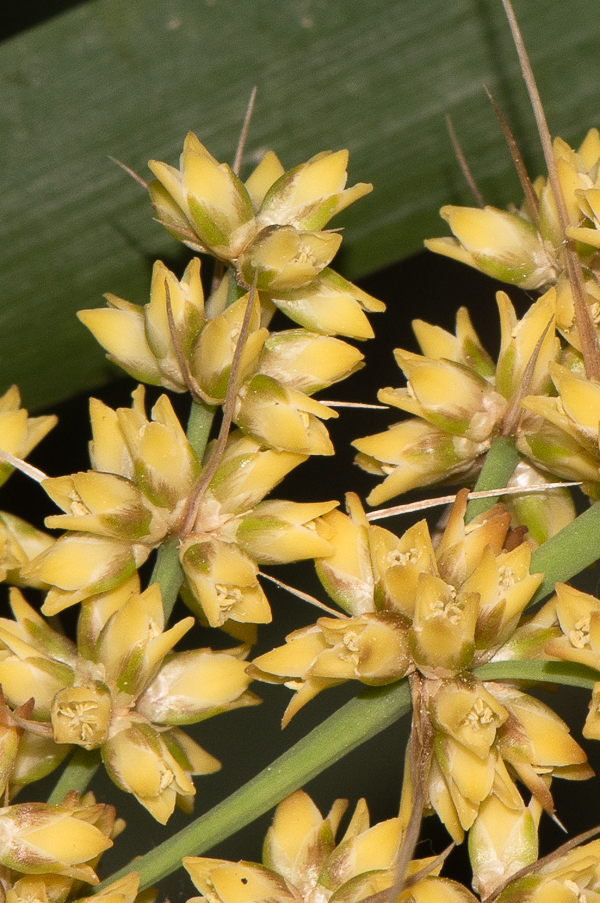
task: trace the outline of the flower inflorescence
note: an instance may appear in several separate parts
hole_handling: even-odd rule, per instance
[[[568,489],[543,490],[555,478],[578,481],[592,502],[600,498],[600,385],[589,373],[589,349],[569,266],[569,242],[582,267],[586,310],[599,337],[600,134],[592,129],[577,152],[557,138],[553,155],[569,219],[565,233],[550,180],[538,179],[520,209],[441,208],[455,238],[432,239],[427,246],[522,288],[543,292],[520,318],[506,293],[497,293],[502,338],[496,361],[489,355],[462,307],[453,334],[418,319],[413,325],[422,353],[395,351],[407,386],[380,389],[379,401],[411,415],[386,431],[355,440],[360,467],[384,478],[366,500],[374,506],[410,490],[447,482],[473,485],[500,440],[509,441],[519,461],[510,482],[540,490],[469,516],[466,488],[460,491],[444,526],[433,532],[423,520],[399,535],[374,524],[352,492],[344,515],[334,501],[298,502],[269,497],[281,480],[310,457],[335,453],[325,423],[338,412],[313,396],[363,367],[363,355],[345,339],[364,340],[374,335],[366,315],[385,306],[329,268],[342,236],[325,228],[333,216],[372,189],[361,183],[346,189],[348,151],[323,152],[287,172],[271,151],[246,179],[214,158],[193,133],[186,137],[179,168],[154,160],[149,165],[156,179],[148,187],[156,218],[174,238],[215,261],[211,292],[203,288],[200,259],[194,256],[180,279],[159,260],[153,268],[149,302],[142,306],[108,293],[108,307],[78,314],[114,362],[139,382],[130,407],[115,409],[91,399],[90,470],[54,478],[37,473],[45,492],[62,512],[46,517],[47,529],[64,531],[57,537],[0,512],[0,577],[9,584],[13,618],[0,618],[0,790],[0,882],[7,900],[75,901],[82,881],[95,884],[97,859],[123,827],[114,810],[72,790],[57,804],[11,802],[21,788],[57,769],[69,754],[100,757],[112,781],[165,824],[177,806],[190,814],[196,791],[193,777],[218,771],[220,763],[185,731],[186,726],[261,701],[248,687],[253,680],[283,684],[293,691],[284,724],[321,691],[353,679],[373,688],[408,682],[414,711],[398,817],[370,827],[366,803],[360,800],[341,841],[335,839],[347,803],[337,799],[326,819],[301,789],[279,804],[265,843],[263,865],[189,857],[184,863],[201,895],[212,903],[410,901],[472,901],[469,890],[439,875],[444,857],[412,858],[421,816],[436,812],[457,844],[468,834],[474,889],[482,898],[499,892],[501,901],[596,898],[600,888],[600,855],[596,841],[536,868],[541,813],[555,817],[551,780],[590,777],[585,753],[552,709],[529,694],[518,664],[569,662],[600,672],[600,602],[564,583],[533,617],[525,610],[535,601],[545,574],[532,572],[532,553],[576,518]],[[315,600],[329,612],[247,663],[258,626],[273,618],[258,568],[311,559],[334,608]],[[29,418],[14,387],[0,399],[1,483],[55,423],[52,417]],[[191,396],[191,417],[186,432],[165,393],[147,414],[144,384]],[[194,622],[227,632],[238,644],[225,650],[190,646]],[[100,892],[118,903],[133,903],[139,886],[134,872]],[[600,738],[600,680],[595,684],[584,736]],[[66,637],[55,616],[78,605],[76,636]],[[481,668],[515,664],[510,679],[486,678]],[[290,330],[269,329],[276,309],[293,320]],[[178,595],[192,614],[169,621]],[[157,562],[145,588],[139,570],[153,556]],[[44,592],[39,612],[22,593]]]

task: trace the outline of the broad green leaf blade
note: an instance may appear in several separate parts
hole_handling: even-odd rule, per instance
[[[373,181],[375,192],[331,224],[347,226],[339,268],[353,279],[420,249],[424,237],[445,233],[436,211],[442,202],[469,201],[447,136],[444,116],[449,113],[478,182],[491,204],[519,198],[519,186],[482,87],[487,84],[511,123],[534,174],[541,170],[541,157],[507,28],[498,2],[386,0],[279,0],[162,0],[161,4],[138,0],[92,0],[82,6],[0,46],[0,140],[3,178],[0,231],[3,259],[0,289],[0,390],[16,380],[28,406],[48,404],[110,378],[113,372],[89,335],[73,316],[77,309],[99,305],[107,290],[141,304],[147,299],[150,263],[157,256],[176,264],[182,251],[152,220],[145,192],[106,158],[110,154],[147,176],[146,161],[151,157],[175,163],[187,129],[195,130],[216,157],[231,161],[245,107],[253,84],[259,88],[248,148],[248,163],[254,163],[266,148],[273,147],[288,168],[324,148],[350,148],[350,181]],[[595,0],[520,0],[515,4],[553,131],[576,143],[591,124],[600,75],[600,20]]]

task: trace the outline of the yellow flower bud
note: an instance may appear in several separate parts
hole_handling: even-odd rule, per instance
[[[224,259],[235,258],[254,230],[253,209],[248,193],[239,179],[226,164],[219,164],[209,153],[194,134],[188,132],[180,162],[180,171],[158,161],[149,161],[149,167],[175,204],[174,212],[172,205],[163,205],[164,193],[155,191],[154,182],[150,186],[150,192],[159,221],[181,227],[182,221],[173,213],[179,208],[193,234],[188,244],[199,250],[207,250]]]
[[[128,480],[115,474],[100,473],[90,471],[69,476],[46,479],[42,485],[49,496],[67,514],[50,516],[45,521],[47,527],[91,533],[129,541],[148,540],[155,531],[152,524],[153,510],[138,488]],[[164,532],[164,524],[158,523],[158,535],[151,538],[159,540]]]
[[[284,877],[289,885],[300,884],[303,891],[314,881],[315,873],[323,861],[333,851],[335,834],[342,816],[347,806],[347,802],[343,800],[336,801],[325,820],[310,797],[303,790],[298,790],[279,804],[276,809],[272,824],[267,833],[264,844],[263,857],[265,865]]]
[[[498,292],[496,298],[500,314],[501,334],[501,345],[496,372],[496,389],[509,401],[521,385],[526,368],[530,365],[532,357],[536,355],[535,367],[528,377],[528,391],[532,394],[547,394],[550,390],[549,367],[556,359],[560,346],[555,333],[556,290],[551,288],[531,306],[521,320],[517,318],[513,305],[505,292]],[[545,331],[545,335],[538,350],[536,347]]]
[[[483,899],[491,895],[497,887],[521,869],[536,861],[538,854],[537,826],[540,810],[533,801],[534,814],[523,802],[519,808],[509,807],[495,794],[491,794],[480,806],[478,815],[469,833],[469,853],[474,875],[473,887]]]
[[[331,531],[328,540],[334,552],[316,561],[316,569],[318,577],[332,599],[347,613],[358,616],[375,610],[374,593],[374,580],[369,543],[368,523],[357,496],[348,493],[347,503],[351,513],[350,517],[338,511],[332,511],[321,519]]]
[[[488,447],[488,443],[476,443],[464,437],[453,437],[419,419],[410,419],[394,425],[383,432],[355,440],[352,444],[360,453],[355,460],[364,470],[386,476],[385,481],[373,489],[367,499],[369,505],[378,505],[415,487],[429,485],[449,476],[465,473]]]
[[[509,712],[511,716],[499,731],[498,748],[503,758],[526,785],[543,808],[552,813],[554,809],[551,795],[541,775],[550,774],[576,780],[584,779],[592,774],[584,752],[570,735],[568,727],[551,709],[532,697],[505,685],[494,683],[488,685],[488,689]]]
[[[449,433],[463,436],[474,442],[481,442],[489,438],[507,403],[493,390],[489,382],[472,370],[451,361],[437,361],[397,349],[395,356],[408,381],[407,389],[381,389],[377,396],[382,403],[393,405],[425,419],[434,426]]]
[[[0,399],[0,449],[9,453],[18,458],[24,459],[29,453],[47,434],[57,424],[57,418],[53,415],[29,418],[26,410],[20,407],[21,403],[19,389],[13,385]],[[0,486],[4,483],[12,473],[14,468],[5,462],[0,462]]]
[[[296,503],[279,500],[272,500],[259,503],[241,519],[235,535],[237,543],[259,564],[287,563],[308,558],[322,557],[331,553],[332,547],[325,537],[318,534],[316,519],[329,512],[337,506],[338,502],[312,503]]]
[[[214,652],[210,650],[198,650],[175,654],[163,665],[154,681],[147,686],[136,705],[136,711],[154,723],[175,725],[192,723],[238,707],[257,704],[260,700],[251,693],[246,692],[251,679],[246,673],[246,665],[243,659],[249,650],[243,647],[239,650],[243,655]]]
[[[178,797],[193,797],[195,790],[190,775],[212,773],[220,768],[219,762],[187,738],[186,747],[181,745],[182,732],[175,729],[159,734],[148,725],[139,724],[115,734],[102,748],[102,755],[105,766],[112,780],[122,789],[135,795],[138,800],[160,823],[165,824],[172,813]],[[194,761],[185,754],[194,752]]]
[[[51,548],[37,557],[25,570],[25,578],[35,577],[51,587],[42,608],[44,614],[50,616],[93,595],[111,590],[130,577],[146,559],[151,548],[140,544],[132,544],[83,533],[72,533],[59,538]]]
[[[335,338],[301,330],[289,330],[285,332],[272,333],[266,341],[260,362],[261,373],[309,395],[346,378],[362,366],[363,355],[352,346]]]
[[[151,410],[152,421],[148,421],[144,413],[135,406],[131,409],[121,408],[117,411],[118,421],[135,467],[135,483],[155,506],[169,509],[175,518],[175,508],[186,500],[200,472],[200,463],[190,444],[167,396],[162,395]]]
[[[588,739],[600,739],[600,683],[595,683],[592,692],[592,696],[589,705],[589,710],[584,727],[582,731],[584,737]]]
[[[359,198],[370,192],[373,187],[369,184],[359,183],[352,188],[344,190],[347,178],[348,150],[323,152],[284,174],[271,186],[265,197],[258,215],[259,226],[281,223],[291,224],[300,229],[322,229],[331,218]]]
[[[90,824],[85,809],[81,810],[32,802],[0,808],[0,864],[30,874],[51,873],[65,875],[92,883],[98,883],[97,877],[87,862],[94,859],[105,850],[113,845],[94,824]]]
[[[554,481],[552,477],[526,461],[520,461],[507,484],[508,487],[529,488],[542,486],[539,493],[530,492],[515,496],[507,502],[507,508],[511,512],[514,526],[524,525],[528,528],[527,539],[533,547],[539,546],[557,533],[574,520],[576,515],[574,502],[569,488],[561,489],[544,490],[543,485]]]
[[[237,265],[238,274],[249,287],[252,283],[257,272],[257,290],[272,293],[287,292],[302,288],[310,283],[331,261],[337,252],[342,240],[340,235],[332,232],[300,231],[291,226],[275,226],[263,228],[240,256]]]
[[[205,897],[218,903],[267,903],[273,899],[284,903],[295,903],[297,898],[288,888],[283,878],[260,865],[241,863],[236,864],[216,859],[196,859],[192,857],[185,857],[183,863],[190,874],[195,885]]]
[[[374,334],[363,310],[378,312],[385,310],[385,304],[357,287],[327,267],[312,281],[304,287],[285,291],[269,289],[272,302],[295,322],[312,331],[328,335],[342,335],[361,340],[372,338]]]
[[[232,362],[245,315],[249,297],[244,295],[215,317],[209,320],[200,334],[191,354],[190,365],[192,373],[203,391],[214,399],[224,399],[226,395]],[[257,368],[257,360],[268,333],[268,329],[260,327],[260,305],[257,298],[250,316],[248,332],[241,355],[238,374],[240,381],[250,372]]]
[[[258,441],[240,431],[235,431],[230,435],[221,461],[209,485],[206,495],[218,503],[222,514],[237,514],[245,512],[252,508],[269,492],[294,468],[307,459],[308,455],[301,455],[290,452],[267,449]]]
[[[258,211],[264,199],[267,192],[276,181],[283,175],[285,171],[276,154],[271,149],[265,153],[260,162],[248,178],[244,184],[252,201],[253,206],[255,211]]]
[[[153,385],[161,385],[161,374],[156,360],[148,344],[145,330],[143,308],[109,293],[104,296],[108,302],[109,308],[102,308],[82,310],[77,313],[78,318],[90,331],[98,342],[107,352],[107,358],[122,368],[136,380]]]
[[[445,359],[466,365],[474,369],[479,375],[490,378],[495,372],[495,365],[488,353],[483,347],[470,319],[468,311],[465,307],[458,309],[456,320],[456,334],[453,335],[440,327],[418,319],[412,321],[412,327],[418,342],[425,357],[435,360]]]
[[[5,580],[14,585],[43,588],[42,584],[34,578],[26,580],[21,574],[21,569],[28,564],[38,555],[49,548],[55,542],[52,537],[35,528],[20,518],[6,512],[0,512],[0,579]]]
[[[268,377],[259,374],[251,379],[240,391],[234,414],[234,421],[255,438],[276,449],[304,455],[311,454],[330,455],[334,453],[326,428],[320,423],[321,419],[337,418],[338,413],[303,394]]]
[[[552,246],[541,238],[534,226],[519,215],[490,207],[484,209],[463,207],[446,206],[441,208],[440,214],[447,221],[456,238],[431,239],[425,242],[426,248],[466,263],[499,280],[520,286],[524,289],[536,289],[552,283],[556,280],[556,264]]]
[[[152,584],[141,595],[134,594],[120,607],[101,632],[93,658],[102,662],[107,679],[112,680],[118,689],[133,696],[137,696],[152,677],[165,656],[193,625],[193,618],[188,617],[176,623],[167,630],[163,630],[164,623],[161,594],[157,584]],[[137,654],[132,655],[132,647]]]
[[[90,330],[102,346],[109,352],[107,356],[137,380],[154,385],[162,385],[171,390],[181,392],[188,390],[182,373],[169,323],[167,309],[167,287],[173,317],[176,339],[182,354],[187,357],[204,321],[204,303],[199,260],[195,257],[188,266],[181,281],[159,261],[154,264],[150,302],[142,308],[110,294],[105,295],[110,309],[81,310],[77,316]]]
[[[133,462],[120,426],[117,412],[96,399],[90,398],[90,418],[93,438],[90,444],[90,457],[93,468],[97,471],[122,475],[128,479],[132,479],[134,472]],[[135,408],[144,416],[143,404],[144,392],[143,387],[138,387],[133,394]]]

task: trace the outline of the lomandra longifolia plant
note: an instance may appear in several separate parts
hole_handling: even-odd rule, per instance
[[[39,482],[57,509],[41,532],[11,513],[0,514],[1,578],[8,584],[12,617],[0,618],[0,886],[6,903],[72,903],[95,895],[113,903],[133,903],[159,879],[184,866],[206,903],[467,903],[479,899],[507,903],[589,903],[600,900],[600,841],[582,835],[538,860],[538,825],[555,813],[553,779],[582,780],[593,777],[583,749],[551,706],[530,692],[537,684],[573,684],[592,693],[583,736],[600,740],[600,600],[565,583],[596,559],[600,524],[600,133],[593,127],[576,150],[549,135],[509,0],[505,2],[544,145],[548,173],[531,182],[516,148],[512,149],[525,197],[520,207],[441,208],[453,236],[429,240],[428,247],[529,291],[529,307],[520,318],[505,292],[497,295],[501,337],[498,356],[492,358],[461,307],[454,334],[418,319],[412,324],[422,353],[396,350],[405,385],[380,388],[379,401],[409,414],[386,431],[355,439],[358,464],[377,478],[365,503],[351,490],[344,501],[288,501],[277,485],[310,457],[335,454],[326,425],[338,408],[314,397],[364,366],[355,343],[374,336],[371,319],[384,305],[330,268],[343,237],[329,226],[336,214],[372,190],[366,183],[347,187],[347,151],[325,151],[287,171],[272,150],[248,174],[241,140],[233,167],[217,161],[194,133],[186,136],[178,168],[152,159],[147,189],[156,221],[195,253],[181,278],[156,261],[145,306],[108,293],[106,307],[78,314],[112,360],[136,381],[130,406],[115,409],[91,398],[90,470],[50,479],[23,459],[56,423],[52,416],[29,417],[14,386],[0,400],[1,482],[17,467]],[[193,819],[197,775],[210,776],[221,764],[188,733],[187,726],[260,701],[261,681],[280,685],[284,726],[319,694],[352,680],[362,692],[221,805]],[[325,817],[301,786],[402,715],[412,718],[408,747],[396,753],[404,771],[397,816],[371,826],[366,800],[350,803],[333,797]],[[190,816],[189,826],[98,885],[98,862],[126,826],[118,814],[122,792],[101,803],[87,787],[101,765],[119,790],[133,795],[158,823],[167,824],[177,806]],[[287,636],[284,645],[253,655],[258,628],[273,618],[262,568],[312,559],[324,591],[315,599],[298,587],[291,591],[318,608],[314,620]],[[384,529],[377,521],[403,508],[396,500],[409,489],[463,484],[456,497],[435,531],[423,519],[405,531]],[[443,875],[448,848],[418,859],[416,849],[424,815],[440,818],[452,844],[468,844],[473,890]],[[203,857],[215,844],[276,805],[260,864]],[[47,802],[18,802],[19,790],[61,768],[55,788]],[[170,402],[174,392],[189,397],[190,417],[184,427]],[[571,485],[578,484],[590,505],[576,518]],[[77,610],[76,631],[64,633],[60,613]],[[277,309],[290,320],[285,329],[269,328]],[[148,409],[144,385],[159,387],[159,399]],[[212,288],[205,292],[200,272],[211,266]],[[179,596],[189,613],[171,615]],[[394,499],[395,508],[369,509]],[[210,633],[216,648],[199,644]]]

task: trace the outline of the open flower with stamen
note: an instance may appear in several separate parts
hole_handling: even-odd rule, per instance
[[[52,732],[48,725],[32,719],[34,704],[33,698],[12,710],[6,702],[0,686],[0,793],[7,802],[16,795],[23,786],[44,777],[52,772],[70,752],[70,747],[58,747],[53,740]]]
[[[308,287],[331,262],[341,245],[342,237],[338,233],[330,232],[300,231],[291,226],[268,226],[261,230],[245,249],[238,259],[238,276],[246,286],[252,285],[256,273],[258,290],[266,292],[271,295],[280,292],[289,292]]]
[[[495,436],[521,435],[536,418],[526,415],[517,404],[525,384],[540,395],[548,393],[553,388],[548,372],[560,349],[554,333],[555,290],[551,289],[532,306],[520,321],[504,292],[497,293],[501,327],[501,348],[496,366],[484,351],[465,310],[459,311],[455,336],[421,321],[415,321],[414,328],[425,355],[396,350],[396,357],[407,379],[407,388],[386,388],[377,393],[380,401],[408,412],[417,417],[391,426],[387,431],[356,440],[352,444],[360,451],[356,461],[363,469],[386,476],[386,480],[367,497],[370,504],[379,504],[400,493],[459,475],[466,482],[473,481]]]
[[[600,602],[595,597],[564,584],[558,583],[555,588],[556,594],[545,607],[549,617],[560,629],[560,634],[550,639],[544,648],[548,654],[562,660],[576,662],[600,672]],[[591,739],[600,739],[600,681],[594,685],[589,711],[583,731],[583,735]]]

